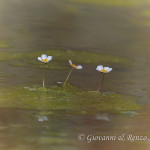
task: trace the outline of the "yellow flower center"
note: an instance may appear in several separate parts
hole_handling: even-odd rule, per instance
[[[74,64],[71,65],[76,68],[78,67]]]
[[[107,72],[109,70],[101,69],[101,72]]]
[[[47,62],[47,59],[41,59],[45,62]]]

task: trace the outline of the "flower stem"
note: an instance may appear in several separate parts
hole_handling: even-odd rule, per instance
[[[64,83],[64,86],[66,84],[74,68],[71,68],[71,69]]]
[[[45,77],[46,67],[46,63],[44,63],[43,76],[43,87],[45,87]]]
[[[103,85],[104,79],[104,73],[102,73],[102,79],[100,85],[100,86],[97,91],[98,93],[100,91]]]

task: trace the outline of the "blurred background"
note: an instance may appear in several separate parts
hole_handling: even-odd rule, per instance
[[[132,95],[138,97],[138,102],[143,108],[138,116],[136,113],[125,116],[107,113],[105,119],[96,119],[95,116],[84,116],[68,115],[63,112],[54,112],[54,115],[48,117],[48,121],[39,121],[39,117],[35,117],[37,112],[33,110],[5,109],[0,109],[0,148],[6,150],[57,150],[61,149],[65,150],[88,149],[115,149],[119,147],[123,150],[150,150],[150,143],[144,142],[100,142],[89,144],[80,142],[77,138],[79,133],[104,134],[109,135],[125,133],[136,133],[136,135],[145,135],[150,136],[149,131],[149,116],[150,112],[149,108],[150,86],[150,58],[150,41],[150,0],[10,0],[0,0],[0,51],[20,53],[28,52],[41,51],[41,55],[44,50],[67,50],[93,52],[130,59],[132,63],[130,67],[114,66],[109,65],[113,70],[105,82],[104,91],[111,91],[127,95]],[[6,87],[30,84],[41,84],[41,69],[33,68],[12,66],[10,62],[8,63],[1,61],[0,66],[1,79],[0,84],[1,87]],[[75,71],[70,80],[71,83],[80,87],[92,90],[96,89],[100,81],[99,74],[95,72],[96,65],[90,65],[84,70],[80,72]],[[47,82],[51,85],[55,85],[57,81],[63,81],[66,74],[66,70],[47,70]]]

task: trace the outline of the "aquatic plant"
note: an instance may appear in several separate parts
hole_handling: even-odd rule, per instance
[[[119,7],[130,7],[137,6],[141,5],[141,2],[144,2],[140,0],[68,0],[75,3],[87,4],[100,6]],[[145,1],[145,3],[149,4],[149,1]]]
[[[81,65],[77,65],[73,64],[71,60],[69,60],[69,64],[72,66],[71,70],[70,70],[68,75],[64,83],[64,86],[66,84],[74,68],[75,69],[82,69],[82,66]]]
[[[100,85],[100,86],[97,91],[99,92],[101,89],[103,85],[104,79],[104,74],[107,73],[108,73],[113,69],[108,67],[102,67],[104,66],[100,65],[98,66],[97,66],[96,70],[102,73],[102,79]]]
[[[39,86],[25,86],[27,87],[22,86],[4,87],[0,87],[1,94],[0,95],[0,108],[10,108],[27,109],[38,110],[43,112],[44,113],[37,115],[39,121],[39,116],[41,116],[40,119],[46,121],[46,118],[43,116],[52,115],[55,111],[62,112],[69,114],[88,115],[94,115],[102,113],[112,112],[121,113],[130,111],[135,112],[141,109],[141,107],[137,102],[138,98],[133,96],[127,95],[123,95],[111,92],[103,92],[105,93],[101,94],[98,92],[90,92],[75,86],[66,84],[67,85],[63,87],[59,86],[52,86],[44,88]]]
[[[45,87],[45,79],[46,65],[47,63],[52,60],[52,56],[47,56],[46,54],[42,54],[41,57],[38,57],[38,60],[44,63],[43,76],[43,87]]]
[[[55,57],[55,61],[51,62],[52,64],[53,65],[48,65],[47,64],[46,69],[57,70],[64,70],[68,68],[66,60],[68,60],[68,58],[71,58],[72,61],[77,63],[80,64],[87,64],[91,65],[98,64],[100,61],[102,65],[103,64],[110,64],[113,66],[126,69],[127,68],[131,68],[133,64],[133,60],[129,58],[113,55],[100,54],[100,53],[86,51],[70,50],[55,50],[49,49],[51,50],[42,50],[42,53],[49,55],[47,56],[51,56]],[[42,63],[41,64],[35,60],[36,57],[41,56],[41,51],[34,51],[29,53],[27,52],[17,52],[13,51],[13,52],[0,51],[0,62],[2,61],[8,63],[13,66],[22,67],[39,68],[43,68],[44,67]],[[134,60],[135,64],[137,61],[135,58]]]

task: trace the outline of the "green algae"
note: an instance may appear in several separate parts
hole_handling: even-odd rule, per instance
[[[138,16],[133,19],[135,20],[131,20],[132,23],[137,24],[141,26],[142,26],[146,27],[144,26],[149,27],[150,25],[150,21],[149,20],[150,14],[150,10],[146,9],[144,9],[140,10],[138,13],[137,11],[135,15]]]
[[[0,40],[0,48],[9,48],[10,46],[8,42],[9,41],[4,40]]]
[[[4,88],[0,88],[0,107],[8,108],[12,108],[31,109],[44,111],[46,113],[52,114],[52,111],[64,111],[69,113],[85,115],[90,114],[94,114],[99,112],[108,111],[122,112],[123,111],[132,111],[139,110],[140,108],[136,101],[136,98],[131,96],[127,96],[121,95],[114,93],[105,94],[101,94],[97,92],[88,92],[79,88],[69,85],[67,85],[63,87],[58,87],[56,86],[47,88],[37,87],[36,86],[31,88],[29,87],[22,87]]]
[[[140,14],[141,16],[146,17],[150,17],[150,10],[145,10],[145,9],[141,11]]]
[[[52,56],[53,56],[53,60],[49,63],[47,65],[47,69],[67,69],[65,68],[69,67],[68,62],[69,59],[78,64],[109,64],[114,65],[112,64],[126,66],[130,64],[131,64],[132,61],[130,59],[123,57],[116,56],[110,55],[106,55],[98,53],[92,52],[79,51],[67,50],[46,50],[44,51],[39,51],[22,53],[16,52],[10,53],[4,52],[0,52],[0,60],[2,61],[6,61],[10,62],[11,65],[22,67],[24,66],[29,67],[43,68],[44,66],[41,62],[37,60],[37,57],[41,56],[42,53]]]
[[[5,61],[10,62],[8,61],[14,60],[21,57],[21,54],[16,52],[12,52],[14,53],[10,52],[0,51],[0,61]]]
[[[137,6],[143,3],[142,2],[141,0],[68,0],[68,1],[77,3],[90,4],[95,5],[110,6],[122,7]],[[148,1],[144,1],[147,3],[148,3]]]

